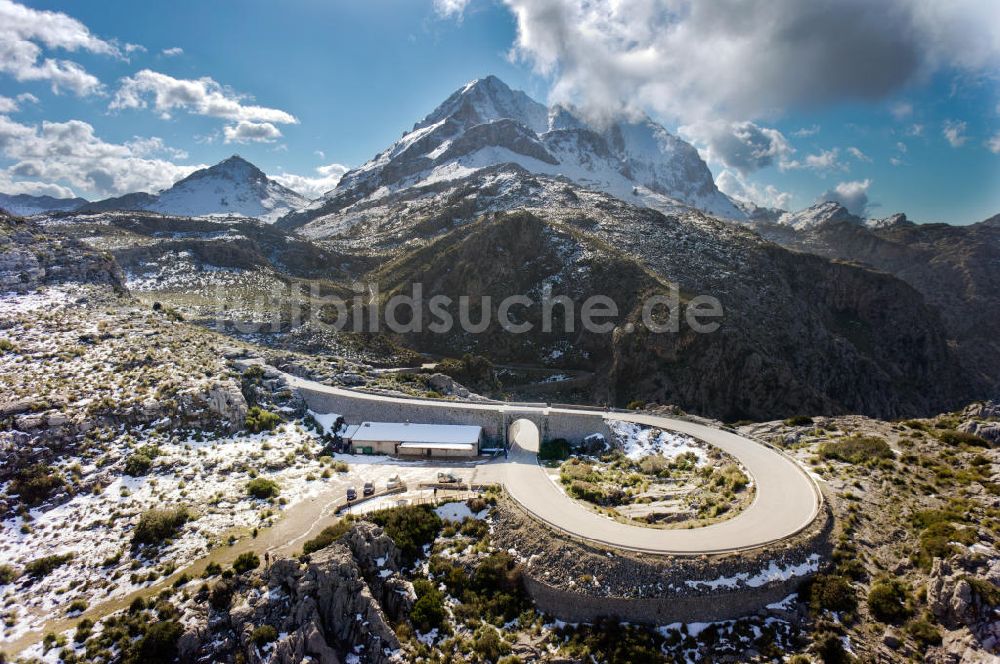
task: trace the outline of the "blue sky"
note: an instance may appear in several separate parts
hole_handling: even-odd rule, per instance
[[[643,110],[700,147],[724,191],[796,209],[827,195],[876,217],[904,210],[913,220],[971,223],[1000,212],[1000,99],[996,77],[996,35],[975,35],[977,22],[944,15],[920,34],[857,35],[857,53],[906,53],[907,38],[937,44],[932,64],[901,59],[882,68],[847,61],[844,75],[819,58],[804,72],[764,62],[738,66],[683,59],[684,38],[707,44],[720,37],[722,20],[707,27],[695,11],[666,12],[654,1],[636,2],[630,16],[599,12],[567,0],[525,0],[293,1],[170,2],[0,2],[0,16],[11,11],[24,22],[0,31],[0,49],[30,56],[0,69],[0,190],[83,195],[94,198],[136,189],[156,190],[198,166],[238,153],[288,184],[318,192],[346,167],[359,165],[390,144],[464,82],[491,73],[542,101],[571,101],[600,113]],[[836,25],[808,27],[807,16],[794,25],[808,37],[807,54],[826,37],[808,30],[841,30]],[[659,21],[689,21],[671,42],[648,28]],[[545,2],[558,7],[568,24],[553,24],[552,14],[535,11]],[[45,60],[66,61],[57,80],[46,71]],[[774,36],[750,27],[748,34],[772,44]],[[213,80],[190,93],[183,85],[207,77]],[[958,2],[968,14],[990,3]],[[800,60],[793,51],[777,54],[785,64]],[[891,0],[907,11],[921,0]],[[650,58],[649,64],[635,68],[636,53]],[[560,39],[583,25],[595,30]],[[698,77],[681,85],[678,70]],[[49,10],[66,16],[39,15],[33,10]],[[812,78],[825,78],[822,87],[810,87]],[[162,109],[155,96],[165,86]],[[967,55],[981,45],[982,58]],[[602,33],[627,36],[609,41]]]

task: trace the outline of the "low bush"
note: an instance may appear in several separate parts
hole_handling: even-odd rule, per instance
[[[824,610],[836,612],[853,612],[857,606],[857,599],[853,588],[847,578],[834,574],[819,574],[806,584],[804,591],[804,596],[809,602],[810,606],[815,613]]]
[[[133,453],[126,458],[124,469],[125,474],[134,477],[144,476],[149,471],[152,466],[153,462],[152,458],[142,453]]]
[[[232,566],[235,572],[239,574],[243,574],[259,567],[261,562],[259,557],[253,552],[243,552],[234,561]]]
[[[825,459],[835,459],[854,464],[861,464],[869,462],[892,458],[893,454],[891,449],[884,439],[873,436],[852,436],[842,440],[823,443],[819,448],[819,455]]]
[[[6,585],[11,583],[17,579],[19,575],[18,571],[13,566],[6,564],[2,564],[0,567],[0,585]]]
[[[51,572],[69,562],[73,557],[72,553],[50,555],[35,559],[26,564],[24,568],[24,574],[33,579],[39,579],[49,575]]]
[[[278,496],[280,493],[280,486],[275,482],[265,478],[258,477],[249,481],[246,488],[249,495],[255,498],[262,499],[266,499]]]
[[[23,468],[15,474],[8,491],[9,494],[17,494],[21,502],[30,507],[36,506],[47,500],[56,490],[65,486],[65,481],[61,473],[46,464],[39,463]]]
[[[954,446],[966,445],[978,447],[989,447],[989,442],[983,438],[977,435],[952,429],[941,430],[934,433],[940,441],[946,444]]]
[[[803,415],[797,415],[784,420],[784,425],[789,426],[805,426],[812,425],[813,421],[812,417],[807,416]]]
[[[158,545],[173,537],[184,523],[191,517],[186,507],[178,507],[169,509],[152,509],[143,513],[133,533],[132,546],[147,545]]]
[[[869,611],[877,619],[883,622],[898,624],[912,615],[912,600],[907,586],[898,579],[885,579],[875,582],[870,588],[867,599]]]
[[[914,639],[919,644],[924,648],[932,646],[940,645],[942,641],[942,636],[940,632],[930,621],[924,618],[914,620],[907,624],[906,630]]]
[[[421,556],[424,546],[433,543],[442,528],[442,521],[430,505],[417,505],[396,507],[374,512],[365,517],[380,525],[396,545],[405,564],[410,565]]]
[[[277,630],[273,626],[265,624],[255,628],[251,634],[251,640],[259,647],[263,646],[276,640],[278,636]]]
[[[278,426],[282,421],[280,416],[255,405],[249,408],[246,416],[245,423],[247,429],[254,433],[272,430]]]
[[[177,642],[184,630],[183,626],[178,622],[173,620],[155,622],[148,627],[143,637],[135,644],[132,661],[155,664],[173,662],[177,654]]]
[[[325,528],[314,538],[306,541],[303,546],[303,554],[309,554],[327,547],[347,532],[354,521],[348,517],[331,526]]]
[[[426,633],[436,628],[440,628],[444,623],[446,613],[444,603],[445,597],[435,585],[425,579],[417,579],[413,584],[417,598],[410,612],[410,620],[419,631]]]

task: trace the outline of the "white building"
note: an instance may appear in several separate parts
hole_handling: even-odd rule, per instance
[[[418,457],[473,457],[478,455],[482,438],[482,427],[467,425],[423,424],[379,422],[364,422],[357,425],[349,425],[343,437],[354,453],[377,454]]]

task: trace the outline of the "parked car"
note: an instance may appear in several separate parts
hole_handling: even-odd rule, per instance
[[[368,496],[373,495],[375,491],[375,486],[373,482],[365,482],[363,488],[363,495]]]
[[[388,479],[387,484],[387,489],[391,490],[401,487],[402,483],[399,475],[394,475]]]
[[[352,487],[347,489],[347,493],[346,495],[348,501],[352,501],[357,499],[357,492],[355,488]]]
[[[459,483],[459,478],[453,474],[448,472],[439,472],[437,475],[437,481],[440,483]]]

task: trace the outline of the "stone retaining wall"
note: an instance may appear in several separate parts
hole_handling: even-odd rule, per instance
[[[661,556],[623,551],[578,540],[544,526],[505,495],[494,510],[495,526],[491,537],[498,548],[512,551],[522,563],[526,589],[540,611],[567,622],[593,622],[603,617],[636,623],[662,625],[674,622],[708,622],[735,619],[757,612],[797,591],[802,583],[814,574],[808,572],[755,587],[741,582],[734,588],[716,585],[720,578],[754,577],[769,569],[786,570],[815,557],[821,570],[832,549],[830,535],[833,522],[827,509],[804,531],[785,541],[747,552],[689,557]]]
[[[727,592],[723,591],[699,596],[667,596],[656,598],[636,598],[597,597],[558,589],[526,574],[524,578],[525,587],[539,610],[566,622],[581,622],[592,623],[603,617],[631,623],[661,625],[679,622],[711,622],[733,619],[753,614],[769,604],[779,602],[797,590],[805,577],[798,577],[763,587]]]

